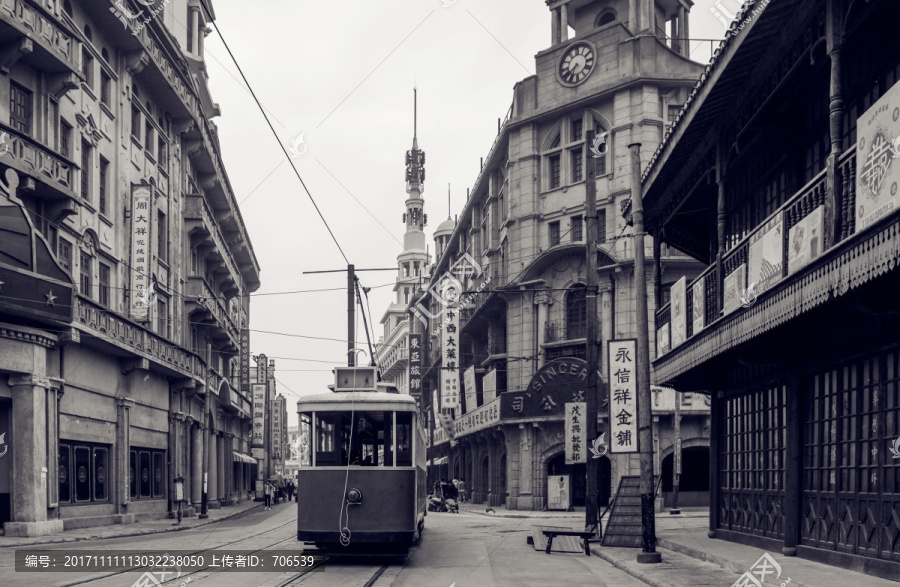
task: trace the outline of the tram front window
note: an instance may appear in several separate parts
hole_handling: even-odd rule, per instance
[[[344,412],[316,412],[315,436],[316,440],[315,466],[353,466],[394,467],[394,435],[393,430],[394,412],[372,411],[348,411]],[[398,438],[398,466],[411,466],[411,458],[402,456],[404,451],[408,452],[409,440],[405,441],[405,448],[402,439]],[[397,418],[398,429],[402,430],[409,427],[400,424],[410,422],[410,414],[398,413]],[[410,433],[406,431],[404,437],[409,438]]]

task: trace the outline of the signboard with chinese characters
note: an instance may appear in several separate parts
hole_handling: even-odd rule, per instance
[[[421,334],[410,334],[408,338],[409,342],[409,393],[417,398],[417,406],[422,392],[422,361]]]
[[[792,273],[802,268],[818,257],[822,251],[824,224],[824,206],[819,206],[789,229],[788,248],[788,274]]]
[[[896,210],[898,201],[898,182],[900,182],[900,163],[896,160],[900,155],[900,85],[895,84],[857,120],[857,183],[855,203],[856,220],[855,227],[856,232],[866,228]]]
[[[252,385],[252,426],[251,447],[264,448],[265,431],[266,393],[266,384],[257,383]]]
[[[481,430],[500,423],[500,398],[496,398],[491,402],[480,407],[454,420],[454,437],[457,437]]]
[[[250,392],[250,338],[249,329],[242,329],[240,335],[240,375],[241,391],[244,396],[249,396]]]
[[[476,380],[475,373],[475,368],[474,365],[467,368],[464,372],[464,381],[465,401],[466,411],[469,412],[477,408]]]
[[[692,317],[693,335],[696,336],[705,326],[705,310],[706,306],[705,293],[705,279],[699,279],[692,287]]]
[[[588,370],[586,361],[580,358],[564,357],[547,362],[533,377],[525,391],[501,393],[501,419],[506,420],[562,420],[565,416],[565,404],[571,402],[584,402]],[[602,411],[606,408],[608,396],[602,376],[598,373],[598,406]]]
[[[565,405],[565,461],[567,465],[582,463],[586,462],[587,439],[586,432],[586,418],[587,404],[584,402],[567,402]]]
[[[491,401],[496,397],[497,379],[497,369],[492,369],[484,375],[482,380],[483,396],[483,402],[487,403]]]
[[[441,376],[441,409],[453,409],[458,407],[460,399],[459,364],[459,336],[458,332],[459,322],[458,310],[452,306],[446,309],[441,331],[441,349],[442,353]]]
[[[261,354],[257,356],[256,364],[257,368],[257,377],[256,382],[263,384],[268,385],[268,377],[267,358],[265,354]]]
[[[742,306],[742,298],[745,294],[746,288],[746,275],[745,277],[746,264],[742,263],[731,273],[726,276],[724,282],[724,293],[723,314],[726,315],[736,310]]]
[[[547,510],[568,510],[571,503],[571,492],[570,479],[568,475],[554,475],[548,477],[548,490],[547,495],[548,497]]]
[[[271,429],[270,434],[272,459],[277,462],[282,460],[283,439],[282,418],[285,411],[285,398],[280,395],[271,402]]]
[[[131,230],[131,281],[130,314],[131,318],[137,321],[146,321],[150,319],[149,311],[150,307],[149,298],[150,276],[153,270],[151,266],[151,221],[152,189],[150,185],[132,185]]]
[[[784,264],[783,259],[784,251],[783,224],[783,214],[779,213],[750,236],[749,243],[748,282],[754,293],[758,296],[778,283],[782,278]]]
[[[621,339],[608,341],[608,357],[610,393],[609,400],[609,418],[610,432],[608,440],[609,452],[614,454],[633,453],[638,452],[638,420],[636,357],[636,339]]]
[[[686,340],[687,330],[686,299],[686,290],[687,280],[684,275],[670,288],[670,298],[671,348],[675,349]]]

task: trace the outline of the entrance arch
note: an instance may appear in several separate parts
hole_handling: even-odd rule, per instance
[[[709,473],[710,459],[708,446],[682,447],[682,471],[679,484],[679,507],[709,506]],[[662,483],[661,488],[664,500],[664,507],[671,507],[673,498],[674,466],[674,451],[663,458],[661,465]]]
[[[547,461],[546,475],[545,479],[553,476],[568,475],[570,479],[571,495],[571,505],[581,507],[585,506],[585,500],[587,469],[586,464],[579,464],[569,465],[565,464],[565,453],[561,452]],[[598,507],[606,507],[609,503],[611,496],[611,464],[608,457],[604,456],[599,459],[597,480],[598,494]]]

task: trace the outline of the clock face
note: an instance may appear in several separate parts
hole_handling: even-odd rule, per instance
[[[595,64],[595,58],[593,48],[589,45],[585,43],[577,43],[570,47],[561,58],[558,69],[559,76],[562,82],[567,85],[576,85],[582,82],[589,76],[593,69]]]

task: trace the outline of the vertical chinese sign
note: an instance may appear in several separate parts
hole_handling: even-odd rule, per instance
[[[249,329],[242,329],[240,335],[240,377],[241,393],[246,397],[250,397],[250,338]]]
[[[253,413],[252,426],[252,447],[262,449],[265,445],[264,441],[266,394],[266,385],[261,383],[256,383],[252,385],[252,409]]]
[[[148,294],[138,292],[148,292],[150,282],[151,222],[150,223],[152,188],[148,185],[132,185],[131,232],[131,280],[130,313],[131,318],[137,321],[149,321],[149,313]]]
[[[586,463],[585,451],[587,439],[586,434],[586,402],[567,402],[565,405],[565,462],[567,465],[572,464]]]
[[[478,407],[477,402],[476,379],[475,368],[474,364],[465,370],[464,375],[464,382],[465,404],[467,413],[473,411]]]
[[[636,339],[621,339],[608,341],[608,359],[609,373],[608,378],[610,390],[609,409],[610,435],[608,441],[611,453],[617,454],[638,452],[637,398],[636,371]]]
[[[409,372],[408,376],[409,386],[409,394],[417,399],[417,405],[419,404],[422,391],[422,376],[421,369],[422,363],[421,334],[409,334]]]
[[[441,409],[453,409],[458,407],[460,386],[459,381],[459,338],[458,334],[459,322],[458,310],[452,306],[448,306],[443,324],[441,339],[442,339],[441,398]]]
[[[282,452],[283,428],[283,416],[286,409],[284,396],[280,395],[271,402],[271,428],[270,432],[272,461],[274,461],[274,467],[276,471],[283,470],[283,456]]]

